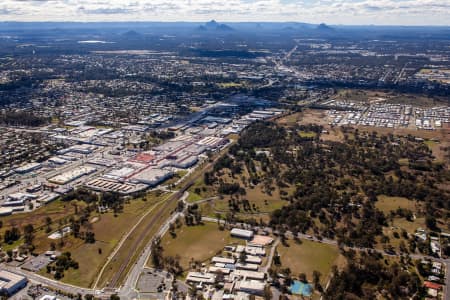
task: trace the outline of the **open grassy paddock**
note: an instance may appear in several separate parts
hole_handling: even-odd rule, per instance
[[[174,239],[168,232],[162,239],[162,246],[164,249],[164,256],[180,256],[180,262],[184,270],[188,269],[191,259],[202,262],[206,261],[223,250],[224,246],[234,243],[244,244],[243,240],[232,238],[228,230],[219,231],[217,223],[205,222],[204,225],[192,226],[182,226],[181,228],[176,230],[176,236]]]
[[[169,197],[171,195],[166,193],[152,200],[150,205],[144,209],[139,210],[141,213],[135,216],[129,216],[127,220],[134,220],[123,234],[131,230],[141,216],[148,212],[149,212],[137,226],[133,229],[123,245],[118,250],[111,261],[107,264],[101,277],[98,283],[99,288],[107,285],[112,278],[119,270],[123,262],[127,260],[131,254],[131,259],[128,264],[119,281],[124,279],[124,278],[132,264],[150,240],[159,229],[159,227],[169,216],[176,207],[176,202],[171,206],[161,215],[157,215],[160,207]],[[147,227],[154,218],[157,218],[157,222],[158,226],[154,226],[147,232]],[[137,242],[142,235],[145,234],[145,238],[139,244],[136,248],[131,249],[133,243]],[[120,238],[116,241],[116,245],[119,242]],[[98,272],[93,275],[98,276]]]
[[[258,186],[253,188],[246,188],[246,194],[241,198],[249,200],[250,206],[252,207],[256,207],[256,210],[246,211],[242,210],[239,212],[235,212],[235,216],[241,219],[254,219],[258,220],[269,221],[270,217],[270,213],[277,209],[279,209],[288,204],[288,201],[282,200],[278,189],[270,195],[262,192],[261,188]],[[215,217],[218,212],[222,217],[231,212],[229,205],[230,196],[224,196],[222,199],[218,198],[201,204],[200,206],[203,214],[210,217]]]
[[[282,268],[286,268],[288,267],[294,272],[293,275],[296,276],[301,273],[305,273],[307,277],[308,281],[312,282],[312,275],[314,270],[318,271],[322,274],[321,279],[321,283],[324,287],[328,280],[332,265],[341,266],[345,260],[339,253],[339,249],[335,246],[306,240],[302,240],[301,245],[293,241],[288,241],[288,248],[280,244],[277,249],[281,259]]]
[[[10,229],[14,226],[20,228],[27,224],[32,224],[36,230],[38,229],[46,224],[46,218],[49,217],[52,219],[52,223],[57,224],[59,220],[66,218],[75,213],[75,204],[81,207],[85,206],[84,202],[77,201],[67,202],[63,202],[58,200],[41,207],[32,212],[24,213],[19,213],[8,216],[1,217],[2,225],[0,229],[0,234],[3,235],[6,230]]]
[[[7,216],[1,218],[2,226],[0,229],[0,235],[3,236],[6,230],[10,230],[11,228],[16,227],[22,231],[24,226],[28,224],[32,224],[34,228],[35,232],[34,231],[35,238],[34,240],[35,252],[41,252],[49,250],[50,245],[52,241],[46,237],[50,234],[46,232],[46,221],[47,217],[51,217],[51,226],[52,232],[57,230],[60,225],[58,224],[65,224],[71,216],[75,215],[75,205],[80,209],[86,206],[85,202],[77,201],[63,202],[58,200],[41,207],[32,212],[26,213],[20,213]],[[5,244],[1,245],[6,250],[13,249],[23,243],[22,239],[19,240],[11,245]]]
[[[200,200],[216,196],[217,194],[211,186],[206,186],[204,183],[203,178],[200,178],[188,189],[189,195],[186,201],[190,203],[194,203]]]
[[[379,196],[378,195],[378,200],[375,204],[375,206],[386,214],[390,214],[390,211],[394,211],[398,209],[399,208],[408,209],[414,212],[420,205],[420,204],[413,200],[401,197],[391,197],[383,195]]]
[[[68,251],[72,253],[72,257],[79,263],[79,270],[70,269],[66,271],[62,280],[64,282],[80,286],[89,287],[92,285],[102,266],[105,262],[107,258],[117,245],[121,239],[133,226],[138,219],[146,212],[154,207],[157,202],[161,200],[163,196],[159,196],[155,194],[150,194],[146,196],[146,200],[140,199],[132,200],[128,203],[124,205],[124,210],[116,216],[111,212],[100,214],[97,213],[91,214],[90,230],[95,233],[96,242],[93,244],[86,244],[83,240],[68,236],[64,238],[64,246],[56,249],[63,251]],[[42,247],[38,244],[40,250],[44,251],[49,250],[50,239],[43,237],[35,240],[40,243],[44,243],[47,247]],[[53,275],[47,274],[44,269],[41,273],[50,277]],[[53,241],[58,245],[58,241]]]

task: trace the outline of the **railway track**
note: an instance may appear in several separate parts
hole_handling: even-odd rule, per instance
[[[114,275],[112,279],[110,280],[106,286],[108,288],[117,288],[120,284],[123,277],[124,273],[131,262],[135,252],[138,248],[144,241],[146,237],[149,233],[151,229],[160,224],[160,219],[167,210],[176,202],[183,196],[184,192],[190,188],[195,182],[205,171],[211,167],[220,155],[213,161],[207,164],[206,166],[202,168],[203,172],[198,172],[195,177],[191,178],[188,182],[185,183],[181,189],[174,194],[167,200],[163,204],[158,210],[156,214],[152,218],[152,219],[145,228],[145,229],[133,243],[129,247],[129,253],[127,257],[121,264],[118,271]]]
[[[145,229],[133,243],[129,246],[130,252],[126,259],[122,263],[118,271],[114,275],[114,276],[107,285],[108,288],[116,288],[120,283],[120,281],[126,271],[128,266],[131,262],[131,260],[135,253],[134,253],[144,241],[146,237],[152,228],[159,224],[159,220],[163,215],[171,206],[173,204],[180,199],[185,191],[192,185],[194,181],[192,181],[181,190],[172,195],[159,209],[157,213],[152,217],[152,219],[145,228]]]

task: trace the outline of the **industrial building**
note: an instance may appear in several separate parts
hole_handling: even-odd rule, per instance
[[[237,283],[236,288],[237,290],[251,294],[262,294],[264,293],[265,283],[261,281],[251,280],[242,280]]]
[[[153,187],[166,180],[173,176],[173,172],[169,170],[162,169],[156,168],[147,168],[132,176],[131,179],[133,181],[137,181],[137,182],[146,184],[152,187]]]
[[[10,296],[17,292],[23,288],[27,285],[28,280],[26,277],[9,272],[4,270],[0,270],[0,292],[5,293]]]
[[[253,238],[254,234],[253,231],[240,229],[238,228],[233,228],[230,233],[231,235],[231,236],[235,237],[249,240]]]
[[[189,272],[187,277],[186,280],[186,281],[190,283],[205,284],[213,284],[215,281],[215,275],[210,273],[190,272]]]
[[[29,163],[25,165],[15,169],[14,171],[19,174],[25,174],[39,169],[40,167],[41,169],[42,164],[38,163]]]
[[[5,216],[11,215],[13,213],[13,209],[11,208],[4,207],[0,207],[0,217]]]
[[[96,178],[86,183],[86,187],[90,188],[96,191],[105,192],[115,192],[126,195],[135,192],[140,191],[147,188],[149,186],[142,184],[141,185],[125,182],[118,182],[118,181],[105,178]]]
[[[10,206],[22,206],[24,205],[26,201],[35,199],[38,197],[37,196],[32,194],[26,193],[22,193],[18,192],[18,193],[9,194],[7,199],[3,204],[3,206],[7,207]]]
[[[87,166],[82,166],[63,173],[49,179],[48,181],[57,184],[63,185],[75,180],[83,176],[88,175],[94,173],[97,169],[93,167]]]

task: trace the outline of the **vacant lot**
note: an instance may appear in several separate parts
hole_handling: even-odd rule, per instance
[[[122,245],[118,250],[111,261],[107,264],[101,277],[98,283],[98,287],[104,287],[120,269],[123,263],[130,259],[124,271],[119,279],[119,283],[121,282],[132,264],[141,253],[142,250],[153,237],[163,223],[169,216],[175,208],[177,203],[176,202],[160,215],[160,209],[164,202],[169,198],[170,194],[165,194],[158,197],[151,198],[150,205],[143,209],[138,210],[140,214],[127,219],[129,220],[134,220],[123,234],[125,234],[131,230],[132,230]],[[132,228],[147,211],[148,213],[134,229]],[[152,226],[149,230],[149,226],[155,219],[156,221],[155,226]],[[141,240],[142,235],[146,236]],[[114,242],[118,243],[120,239]],[[136,247],[132,246],[136,244]],[[98,276],[98,273],[94,275]]]
[[[233,243],[239,243],[244,244],[243,240],[232,238],[228,230],[220,231],[216,223],[205,222],[205,225],[191,226],[183,226],[176,231],[176,237],[174,238],[169,234],[165,235],[162,240],[162,245],[164,249],[164,256],[180,256],[180,261],[184,270],[187,270],[189,266],[189,262],[193,259],[197,261],[204,262],[223,250],[224,246]]]
[[[286,125],[291,126],[297,124],[302,118],[303,114],[301,113],[295,113],[279,118],[277,121],[277,123],[281,125]]]
[[[21,228],[27,224],[32,224],[36,230],[46,224],[46,218],[50,217],[53,223],[57,224],[59,220],[67,217],[75,213],[75,205],[81,207],[86,205],[82,202],[76,201],[68,202],[64,202],[57,200],[45,206],[41,207],[37,209],[32,212],[26,213],[20,213],[8,216],[2,217],[1,220],[3,225],[0,229],[0,234],[3,235],[6,230],[15,227]]]
[[[383,99],[387,99],[388,103],[400,104],[404,104],[427,107],[446,104],[444,98],[434,97],[429,97],[425,95],[420,95],[390,92],[379,90],[344,89],[339,90],[335,98],[338,100],[348,100],[356,102],[369,102],[379,101],[381,97]]]
[[[246,188],[246,195],[241,198],[248,200],[252,209],[248,211],[242,210],[243,206],[240,206],[242,211],[234,213],[236,217],[243,219],[254,219],[258,220],[269,221],[270,213],[288,204],[287,200],[281,200],[281,196],[279,191],[277,188],[270,196],[262,191],[260,185],[252,188]],[[208,216],[215,217],[218,212],[223,217],[224,217],[231,212],[229,205],[230,196],[224,196],[222,200],[218,198],[201,204],[202,214]]]
[[[400,197],[391,197],[382,195],[378,197],[378,201],[376,202],[375,206],[386,214],[390,214],[390,211],[394,211],[398,209],[399,208],[408,209],[412,211],[412,212],[416,211],[417,203],[416,201],[410,200],[406,198]]]
[[[302,240],[302,244],[298,244],[293,241],[289,241],[289,248],[282,245],[277,246],[277,250],[281,258],[281,263],[283,268],[289,267],[293,275],[296,276],[301,273],[305,273],[310,283],[312,279],[312,274],[315,269],[322,274],[321,279],[321,283],[324,287],[328,280],[329,274],[333,265],[338,265],[342,264],[343,259],[339,254],[338,248],[334,246],[310,241],[306,240]]]
[[[88,287],[92,285],[95,278],[109,255],[117,245],[124,234],[130,230],[138,219],[147,211],[153,207],[161,198],[154,194],[151,194],[146,197],[146,201],[139,199],[133,200],[124,206],[124,210],[116,216],[111,212],[100,214],[95,214],[91,216],[91,220],[95,221],[90,224],[90,230],[95,233],[96,242],[93,244],[84,243],[84,241],[70,236],[64,238],[64,246],[59,250],[64,251],[68,251],[72,253],[72,257],[79,263],[79,269],[75,270],[71,269],[65,272],[65,275],[62,281],[68,283],[81,286]],[[35,239],[42,250],[47,250],[51,240],[43,236]],[[59,240],[54,242],[58,244]],[[82,231],[86,229],[82,228]]]
[[[83,202],[77,201],[65,202],[58,200],[47,205],[28,213],[21,213],[1,218],[2,226],[0,229],[0,235],[3,236],[6,230],[16,227],[22,232],[24,226],[28,224],[32,224],[35,231],[34,233],[35,237],[34,241],[35,251],[38,253],[49,250],[51,241],[47,237],[48,234],[45,229],[47,229],[46,220],[49,216],[51,220],[50,228],[55,232],[61,225],[59,224],[66,224],[71,216],[75,215],[75,205],[79,209],[87,205]],[[3,245],[3,249],[7,250],[15,248],[23,243],[22,239],[10,245]]]
[[[299,137],[300,136],[304,138],[312,138],[316,137],[317,134],[315,132],[307,131],[300,131],[299,133]]]

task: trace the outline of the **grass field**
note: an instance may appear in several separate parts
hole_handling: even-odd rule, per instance
[[[47,217],[51,218],[53,222],[57,224],[57,221],[61,219],[69,216],[75,213],[74,203],[81,207],[84,206],[84,203],[78,201],[70,202],[64,202],[57,200],[45,206],[41,207],[37,209],[32,212],[26,213],[20,213],[7,216],[0,218],[3,224],[0,230],[0,234],[3,235],[6,230],[11,228],[14,226],[19,227],[19,228],[27,224],[33,224],[35,229],[45,225],[45,221]]]
[[[274,191],[272,195],[268,195],[262,192],[260,187],[246,188],[246,194],[243,198],[249,200],[250,206],[256,205],[256,210],[246,211],[241,210],[241,212],[235,214],[235,216],[244,219],[255,219],[259,221],[261,219],[267,223],[270,219],[270,213],[288,204],[286,200],[281,200],[280,195],[278,190]],[[200,205],[202,212],[202,214],[211,217],[215,217],[218,212],[223,218],[230,210],[228,204],[230,197],[226,196],[222,199],[215,199],[207,202]]]
[[[312,274],[315,269],[322,274],[321,279],[321,283],[324,287],[328,280],[329,274],[333,265],[337,265],[338,266],[342,264],[343,259],[340,255],[337,247],[331,245],[319,243],[306,240],[302,240],[302,244],[298,244],[293,241],[288,241],[289,247],[278,245],[277,250],[281,259],[281,263],[283,268],[289,267],[293,275],[296,276],[301,273],[305,273],[310,283],[312,279]]]
[[[61,251],[68,251],[72,253],[72,257],[79,263],[79,270],[70,269],[64,273],[64,277],[61,281],[71,284],[87,287],[91,286],[102,265],[119,242],[122,237],[134,224],[131,220],[135,221],[147,211],[153,207],[161,198],[155,194],[149,194],[144,202],[142,199],[132,200],[124,206],[124,210],[115,217],[113,212],[101,214],[92,214],[90,219],[96,221],[91,223],[91,229],[95,234],[96,242],[93,244],[87,244],[82,240],[69,236],[64,238],[65,243]],[[37,243],[42,243],[47,246],[46,248],[37,244],[41,251],[49,250],[48,246],[51,240],[43,236],[35,239]],[[101,254],[98,252],[101,248]],[[43,275],[47,275],[43,271]]]
[[[34,234],[35,234],[34,244],[38,253],[49,250],[51,241],[47,237],[48,233],[45,232],[46,224],[46,218],[50,217],[52,221],[51,227],[53,231],[57,230],[60,222],[63,224],[67,223],[70,217],[75,214],[75,204],[79,209],[87,205],[83,202],[78,201],[64,202],[58,200],[37,209],[32,212],[15,214],[1,218],[2,226],[0,229],[0,235],[3,236],[5,231],[13,227],[17,227],[22,231],[24,226],[28,224],[32,224],[35,230]],[[4,250],[13,249],[22,244],[23,240],[19,240],[11,245],[3,245]]]
[[[312,132],[300,131],[299,134],[300,137],[307,138],[312,138],[316,137],[316,133],[314,132]]]
[[[379,196],[378,195],[378,200],[375,204],[375,206],[386,214],[389,214],[390,211],[393,211],[399,208],[409,209],[410,210],[414,212],[416,209],[416,201],[410,200],[406,198],[400,197],[391,197],[383,195]]]
[[[158,225],[151,228],[150,232],[146,232],[147,226],[157,214],[159,207],[163,203],[160,201],[166,201],[170,194],[165,194],[159,197],[154,198],[150,205],[144,209],[140,209],[141,214],[134,216],[129,216],[128,221],[133,219],[133,221],[124,233],[129,231],[132,227],[144,213],[151,211],[131,233],[127,238],[125,243],[119,249],[112,260],[107,264],[101,277],[98,283],[98,287],[105,287],[119,269],[121,265],[130,255],[132,255],[131,264],[158,230],[160,225],[167,219],[177,204],[176,201],[173,206],[158,217]],[[130,245],[137,241],[144,232],[146,234],[146,238],[140,243],[138,247],[134,249],[130,249]],[[130,267],[130,263],[122,275],[121,281]],[[117,244],[119,242],[120,238],[114,242]]]
[[[207,198],[217,196],[217,194],[214,190],[214,188],[210,186],[206,186],[203,181],[203,178],[199,178],[188,190],[189,194],[188,198],[186,200],[187,202],[192,203]]]
[[[172,238],[170,234],[165,235],[162,240],[162,244],[165,256],[180,256],[180,262],[184,270],[187,270],[189,266],[189,262],[192,258],[203,263],[212,257],[222,250],[227,244],[236,243],[244,244],[243,240],[232,238],[228,230],[220,231],[216,223],[205,222],[204,225],[194,226],[183,226],[176,231],[176,237]]]
[[[297,124],[301,119],[303,114],[301,113],[293,113],[278,119],[277,122],[278,124],[283,125],[289,125],[289,126]]]

